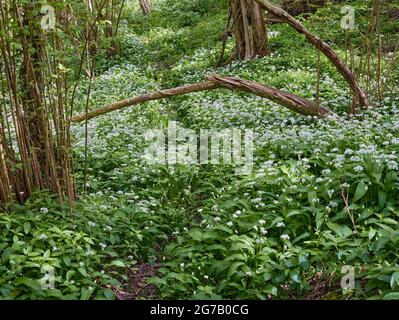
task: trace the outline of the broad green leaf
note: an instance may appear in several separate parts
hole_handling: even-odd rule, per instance
[[[78,270],[84,277],[88,277],[86,270],[83,268],[78,268]]]
[[[112,266],[121,267],[125,268],[126,266],[124,262],[120,260],[114,260],[109,264]]]
[[[308,200],[311,206],[312,204],[312,206],[315,205],[315,203],[317,199],[317,195],[315,191],[309,191],[308,194]]]
[[[357,186],[353,200],[354,203],[362,198],[363,198],[366,193],[368,188],[364,181],[360,181]]]
[[[110,289],[106,289],[104,292],[104,296],[109,300],[115,300],[115,296],[114,292]]]
[[[329,228],[335,232],[340,238],[345,238],[349,237],[353,233],[351,229],[347,226],[346,225],[342,225],[330,222],[327,223],[327,224]]]
[[[69,270],[66,275],[66,280],[69,282],[72,277],[76,274],[76,271],[72,270]]]
[[[25,222],[23,228],[24,226],[24,230],[25,234],[28,234],[31,229],[31,226],[29,222]]]
[[[81,291],[81,296],[80,300],[89,300],[90,297],[93,291],[93,290],[88,289],[86,288],[82,288]]]
[[[394,272],[391,277],[390,282],[391,288],[394,289],[398,287],[399,285],[399,270],[398,272]]]
[[[229,269],[227,276],[227,278],[229,278],[234,274],[236,273],[239,267],[245,265],[243,262],[239,261],[237,262],[232,263]]]
[[[378,193],[378,200],[379,208],[381,209],[385,206],[387,198],[387,193],[384,191],[379,190]]]
[[[36,281],[30,278],[24,277],[19,277],[14,281],[14,285],[18,286],[20,285],[24,285],[34,290],[40,290],[41,288],[40,284]]]
[[[392,293],[385,294],[383,298],[383,300],[399,300],[399,292],[390,292]]]
[[[306,270],[309,268],[309,263],[307,255],[300,255],[299,258],[299,262],[302,267]]]

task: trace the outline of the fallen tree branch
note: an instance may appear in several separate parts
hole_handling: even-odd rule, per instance
[[[334,115],[334,113],[325,107],[319,107],[314,103],[297,95],[255,82],[234,77],[222,77],[215,75],[206,77],[208,80],[218,84],[220,87],[235,91],[245,91],[270,100],[287,108],[297,113],[304,115],[308,115],[320,117],[324,117],[330,115]]]
[[[308,115],[320,117],[324,117],[328,115],[334,115],[334,113],[325,107],[318,106],[312,102],[296,95],[268,86],[252,81],[244,80],[239,78],[221,77],[217,75],[207,77],[207,82],[200,83],[154,92],[120,101],[99,109],[83,114],[71,118],[70,122],[81,122],[87,120],[118,110],[135,105],[150,101],[202,91],[210,90],[220,88],[236,91],[245,91],[273,101],[297,113],[304,115]]]
[[[217,88],[217,84],[210,82],[204,82],[170,89],[158,91],[140,96],[135,97],[120,101],[99,109],[91,111],[86,114],[82,114],[71,118],[70,122],[80,122],[94,118],[107,113],[125,108],[131,106],[139,104],[150,101],[157,100],[174,96],[182,95],[195,92],[208,90]]]
[[[354,94],[358,103],[362,106],[369,108],[370,104],[367,97],[361,88],[352,72],[344,62],[340,58],[338,55],[328,44],[318,37],[314,35],[308,30],[297,20],[282,8],[267,0],[255,0],[262,8],[277,17],[283,20],[301,34],[304,34],[308,41],[321,51],[334,65],[348,83]]]

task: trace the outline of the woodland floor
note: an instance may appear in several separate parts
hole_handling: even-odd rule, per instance
[[[373,100],[373,108],[353,117],[345,116],[353,98],[345,83],[327,59],[321,57],[321,102],[340,115],[339,119],[316,119],[295,114],[267,100],[247,94],[217,90],[148,103],[105,115],[89,122],[88,195],[79,200],[73,216],[66,210],[60,210],[51,195],[37,194],[23,207],[17,209],[22,217],[0,215],[0,298],[143,299],[399,299],[399,163],[399,70],[396,62],[384,99],[379,106]],[[90,110],[153,90],[169,88],[202,81],[206,74],[216,73],[265,83],[310,99],[316,99],[317,52],[299,35],[284,24],[272,24],[269,29],[271,56],[214,68],[222,47],[221,37],[227,20],[227,5],[212,0],[192,1],[153,0],[153,11],[150,17],[143,16],[137,4],[129,1],[120,31],[122,55],[110,60],[105,54],[99,56],[90,98]],[[235,176],[233,166],[214,165],[192,166],[149,165],[141,157],[147,145],[142,136],[150,129],[167,129],[169,121],[176,121],[179,126],[197,131],[202,128],[237,128],[254,130],[254,169],[249,176]],[[340,5],[324,7],[304,21],[310,30],[325,39],[345,58],[344,32],[340,28]],[[82,190],[84,160],[84,124],[75,124],[73,130],[77,177]],[[53,265],[57,274],[56,289],[43,291],[31,280],[42,277],[36,264],[44,262]],[[390,48],[397,42],[398,22],[395,17],[388,17],[384,27],[384,42]],[[356,289],[344,292],[340,286],[342,267],[350,265],[355,270]],[[81,81],[77,95],[78,109],[83,112],[88,83]],[[367,13],[361,1],[352,1],[361,18]],[[362,43],[362,37],[354,31],[352,40],[356,46]],[[367,19],[359,18],[359,30],[367,29]],[[231,38],[227,44],[226,59],[235,42]]]

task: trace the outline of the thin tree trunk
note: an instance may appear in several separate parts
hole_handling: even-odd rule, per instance
[[[356,98],[358,104],[367,108],[370,107],[370,102],[358,83],[355,76],[345,63],[342,61],[338,55],[328,44],[318,37],[314,35],[308,30],[298,21],[284,10],[280,7],[267,0],[255,0],[263,9],[281,19],[291,26],[300,33],[305,35],[307,40],[317,48],[335,65],[337,69],[343,76],[348,83]]]
[[[151,10],[151,6],[149,0],[139,0],[139,3],[144,15],[149,15]]]
[[[0,106],[0,186],[2,190],[0,194],[0,202],[11,202],[15,200],[21,203],[29,197],[34,189],[50,190],[57,194],[60,201],[66,196],[74,201],[73,181],[70,175],[71,168],[69,142],[66,126],[64,106],[65,102],[63,94],[68,89],[63,86],[62,75],[58,67],[62,62],[62,57],[55,53],[51,53],[55,60],[49,58],[47,47],[44,40],[46,36],[40,27],[39,4],[31,2],[20,4],[15,0],[8,2],[0,2],[0,54],[1,64],[0,68],[1,94],[2,102]],[[60,41],[56,36],[46,43],[56,50],[61,50],[60,46],[55,46],[54,41]],[[12,44],[18,41],[20,48],[14,48]],[[16,22],[11,26],[10,21]]]
[[[185,94],[222,88],[235,91],[245,91],[273,101],[299,114],[323,117],[335,114],[327,108],[325,108],[303,98],[290,93],[252,81],[244,80],[239,78],[223,77],[215,75],[207,77],[208,81],[165,90],[158,91],[120,101],[99,109],[73,117],[70,121],[75,123],[85,121],[121,109],[146,102]]]
[[[230,9],[233,20],[233,31],[236,42],[235,50],[233,56],[234,59],[243,60],[252,58],[256,56],[262,57],[268,54],[267,43],[267,36],[265,20],[263,11],[257,3],[253,0],[230,0]]]

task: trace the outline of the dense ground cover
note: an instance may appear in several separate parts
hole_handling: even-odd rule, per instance
[[[185,299],[220,298],[256,299],[279,298],[399,298],[398,206],[399,98],[398,84],[399,74],[396,66],[391,86],[381,106],[355,116],[320,120],[294,114],[264,99],[249,95],[219,90],[150,103],[103,116],[89,122],[88,194],[85,199],[81,198],[73,212],[59,208],[51,195],[37,194],[14,214],[0,214],[0,297],[5,298],[115,298],[115,292],[129,291],[129,271],[144,263],[156,266],[158,271],[147,281],[157,286],[156,297]],[[231,75],[262,82],[314,99],[316,91],[317,52],[284,24],[270,27],[270,46],[273,53],[266,58],[240,62],[214,69],[221,47],[220,37],[226,20],[226,6],[214,1],[154,1],[154,14],[149,18],[142,16],[136,4],[130,3],[121,29],[122,55],[112,61],[100,56],[91,94],[90,107],[94,108],[155,89],[164,88],[200,81],[208,73]],[[141,158],[146,146],[143,136],[147,129],[166,128],[171,120],[191,129],[236,127],[253,129],[255,134],[254,170],[249,176],[236,176],[232,167],[219,165],[185,166],[149,165]],[[321,102],[340,114],[347,110],[351,97],[346,85],[326,59],[321,60]],[[305,23],[333,43],[340,43],[339,6],[322,9]],[[84,152],[84,125],[75,125],[73,129],[78,180],[83,182]],[[339,287],[342,266],[354,266],[357,290],[345,292]],[[43,290],[37,280],[43,277],[43,263],[55,267],[55,289]],[[83,110],[87,83],[82,82],[79,87],[80,110]],[[228,49],[232,50],[233,42],[228,42]],[[386,33],[393,26],[386,24]]]

